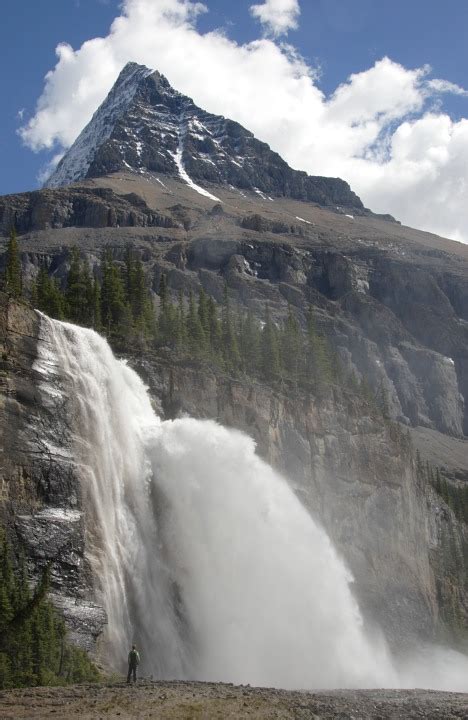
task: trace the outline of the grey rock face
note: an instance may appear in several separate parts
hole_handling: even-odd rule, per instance
[[[468,275],[468,267],[447,257],[443,259],[445,270],[440,274],[440,264],[415,255],[397,261],[384,249],[364,247],[352,251],[320,245],[308,235],[292,236],[242,228],[223,213],[221,231],[212,232],[212,215],[198,217],[190,229],[166,228],[163,236],[150,230],[145,237],[128,233],[119,244],[112,235],[89,234],[86,251],[90,266],[98,273],[103,249],[111,247],[116,261],[123,263],[126,243],[131,242],[142,259],[153,288],[156,292],[161,272],[166,272],[175,301],[178,290],[197,292],[201,284],[218,302],[222,302],[225,281],[231,290],[233,300],[263,318],[266,302],[277,322],[283,322],[289,302],[304,325],[309,301],[315,306],[319,328],[329,339],[341,360],[345,373],[367,383],[378,397],[385,396],[390,417],[408,425],[432,428],[461,437],[468,429],[468,322],[461,317],[465,312],[462,278]],[[42,261],[60,281],[64,283],[69,263],[69,249],[55,245],[63,239],[60,231],[54,230],[47,239],[49,249],[40,250],[41,234],[24,243],[23,265],[25,278],[32,281]],[[183,208],[177,204],[169,207],[173,224],[178,224]],[[449,293],[449,276],[453,279],[454,293]],[[79,234],[73,242],[84,244],[83,236]],[[424,290],[425,282],[430,292]]]
[[[151,172],[178,176],[181,172],[181,164],[190,177],[197,182],[231,185],[237,188],[254,190],[267,195],[278,195],[300,199],[335,208],[351,208],[356,214],[368,212],[346,182],[338,178],[308,176],[305,172],[292,170],[281,157],[239,124],[223,117],[208,113],[196,106],[192,100],[176,91],[162,74],[129,62],[121,73],[110,93],[46,183],[47,187],[60,187],[87,177],[98,177],[119,171]]]
[[[369,414],[359,400],[342,395],[320,401],[292,393],[287,397],[261,384],[236,381],[206,369],[175,366],[134,358],[132,362],[150,387],[158,412],[167,417],[187,414],[197,417],[216,418],[220,423],[241,429],[255,438],[259,454],[286,475],[300,499],[324,526],[351,570],[354,578],[353,590],[367,618],[378,623],[394,646],[410,645],[417,639],[433,639],[441,632],[454,604],[466,624],[468,617],[468,590],[462,579],[467,568],[468,530],[429,486],[418,481],[411,445],[406,433]],[[450,542],[457,547],[457,556],[450,562],[447,555]]]
[[[51,562],[51,586],[54,603],[63,610],[74,641],[92,650],[106,620],[104,612],[93,601],[93,582],[85,554],[84,520],[81,510],[80,480],[70,452],[68,428],[57,418],[56,408],[44,404],[37,390],[37,379],[33,370],[39,327],[37,315],[25,306],[8,300],[4,294],[0,292],[0,348],[1,352],[0,395],[1,418],[0,423],[0,524],[6,528],[17,553],[21,547],[26,556],[32,579],[36,580],[45,566]]]
[[[463,585],[468,545],[467,528],[456,520],[451,510],[428,487],[419,483],[406,434],[368,411],[359,399],[344,392],[318,400],[305,396],[285,395],[259,383],[233,380],[207,368],[181,366],[134,357],[130,360],[149,385],[156,409],[165,418],[187,413],[195,417],[209,417],[247,432],[255,438],[259,453],[288,477],[298,496],[324,525],[355,576],[354,591],[367,617],[378,621],[395,644],[436,636],[451,607],[457,607],[460,618],[468,618],[468,589]],[[32,370],[38,327],[35,313],[2,297],[1,325],[5,373],[0,397],[5,413],[0,425],[2,445],[0,514],[12,537],[24,546],[33,575],[52,559],[53,600],[64,613],[73,640],[92,650],[107,618],[94,598],[93,580],[86,558],[85,519],[81,502],[80,479],[71,456],[68,425],[56,418],[66,416],[66,407],[57,408],[37,394]],[[231,256],[226,264],[236,267],[239,259]],[[449,554],[456,547],[456,558]]]
[[[68,189],[47,190],[0,197],[0,231],[7,235],[14,226],[19,234],[34,231],[72,227],[114,228],[119,227],[179,227],[179,223],[168,215],[153,212],[139,196],[132,194],[120,196],[106,188],[66,188]]]
[[[454,310],[448,301],[443,304],[447,325],[440,319],[431,336],[423,335],[417,320],[412,315],[414,286],[400,284],[398,296],[384,296],[381,291],[383,253],[362,253],[356,257],[346,255],[338,250],[330,251],[265,240],[259,241],[252,236],[248,241],[223,240],[210,237],[195,239],[185,247],[186,261],[184,274],[179,277],[177,288],[199,283],[220,302],[222,295],[221,274],[240,302],[262,317],[266,301],[279,323],[285,317],[286,303],[293,305],[304,325],[308,299],[315,304],[320,330],[327,335],[341,359],[345,372],[367,382],[376,394],[384,393],[391,417],[406,424],[432,427],[452,435],[463,436],[466,419],[466,376],[460,371],[468,351],[467,327],[454,317]],[[416,270],[420,275],[427,278],[427,284],[441,292],[431,268]],[[445,350],[453,351],[453,358],[441,353],[448,324],[453,334]],[[169,253],[161,265],[156,261],[161,269],[171,268],[172,257]],[[402,274],[411,273],[412,265],[402,265]],[[170,284],[175,288],[173,273],[169,270]]]
[[[226,282],[232,302],[262,318],[267,302],[274,320],[281,323],[290,304],[304,324],[309,302],[313,302],[318,327],[339,355],[344,372],[366,382],[377,396],[384,396],[389,416],[419,433],[445,433],[446,440],[461,443],[468,427],[468,316],[466,282],[468,267],[465,258],[410,242],[394,224],[388,231],[372,219],[348,221],[317,208],[299,233],[292,200],[276,201],[282,210],[273,212],[274,203],[239,199],[204,209],[175,183],[158,195],[151,208],[132,196],[89,195],[90,187],[82,188],[75,205],[74,187],[43,191],[45,211],[34,215],[36,223],[49,224],[55,212],[61,223],[93,220],[95,201],[140,213],[144,226],[148,212],[170,218],[177,227],[124,227],[56,228],[20,237],[26,277],[32,276],[43,259],[58,279],[66,277],[70,245],[78,244],[97,273],[103,248],[109,248],[118,264],[124,261],[125,246],[129,241],[142,260],[153,292],[158,290],[161,272],[166,272],[172,297],[203,288],[221,303]],[[321,404],[306,397],[288,398],[257,383],[234,382],[208,370],[137,363],[152,389],[153,397],[163,416],[186,412],[196,416],[212,417],[247,431],[257,439],[259,452],[290,477],[296,492],[322,521],[356,577],[356,593],[369,616],[378,619],[389,635],[433,637],[450,618],[453,607],[466,625],[468,596],[466,585],[467,529],[430,487],[421,487],[403,433],[372,416],[344,393]],[[41,514],[45,507],[72,514],[82,511],[76,467],[67,452],[67,428],[53,426],[54,408],[38,407],[33,378],[28,373],[35,355],[36,318],[10,304],[3,319],[6,352],[5,377],[0,375],[8,421],[1,427],[9,452],[5,457],[1,509],[12,533],[26,543],[32,567],[40,568],[49,552],[64,559],[54,577],[54,592],[61,597],[73,631],[83,644],[93,643],[99,618],[78,520],[69,523]],[[378,234],[401,232],[405,241],[391,242]],[[21,195],[6,205],[21,208]],[[50,551],[43,548],[45,532],[50,540]],[[456,474],[453,482],[465,482],[465,475]],[[50,450],[58,436],[60,452]],[[86,636],[86,613],[92,630]]]
[[[409,368],[413,371],[414,376],[421,379],[422,389],[428,409],[428,414],[434,418],[435,426],[443,432],[454,435],[463,435],[464,399],[460,392],[454,362],[451,358],[427,350],[402,343],[400,347],[402,353],[407,359]]]

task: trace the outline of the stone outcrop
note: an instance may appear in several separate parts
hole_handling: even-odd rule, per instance
[[[81,505],[80,479],[70,452],[69,429],[58,417],[57,408],[44,406],[40,399],[33,365],[35,360],[39,326],[38,315],[26,306],[10,300],[0,292],[0,405],[1,409],[0,434],[0,524],[6,528],[17,552],[20,548],[24,551],[32,579],[36,580],[47,564],[51,562],[51,585],[54,604],[61,609],[68,624],[71,639],[87,649],[94,650],[95,643],[106,621],[105,613],[93,600],[93,581],[85,556],[85,528]]]
[[[462,582],[468,569],[468,527],[459,522],[430,486],[418,478],[410,435],[401,426],[383,421],[363,400],[345,391],[320,399],[295,394],[291,389],[284,393],[276,392],[264,384],[234,380],[213,370],[133,359],[136,369],[148,384],[162,416],[169,417],[185,414],[201,418],[214,418],[223,424],[243,430],[255,439],[259,453],[287,477],[302,501],[324,526],[355,577],[354,591],[367,616],[383,628],[388,638],[397,645],[423,638],[447,637],[466,626],[468,619],[468,584]],[[453,553],[449,562],[447,555],[449,545]]]
[[[418,314],[414,283],[400,284],[398,295],[383,293],[385,254],[363,250],[353,254],[281,243],[251,237],[246,241],[198,239],[179,247],[179,255],[174,249],[154,261],[158,272],[165,271],[174,290],[184,287],[194,289],[200,284],[220,302],[222,298],[224,279],[239,303],[250,308],[261,318],[267,301],[278,322],[285,316],[287,303],[294,307],[304,324],[309,301],[315,304],[319,328],[329,339],[339,356],[346,373],[369,383],[375,393],[384,393],[391,417],[407,425],[432,427],[450,435],[462,436],[466,429],[468,338],[468,324],[456,315],[456,311],[440,286],[437,272],[429,266],[415,270],[422,285],[424,280],[432,289],[426,312],[429,317],[432,312],[438,316],[431,320],[432,332]],[[389,273],[409,274],[414,270],[413,261],[402,262]],[[180,252],[183,256],[183,275],[173,266],[181,263]],[[446,342],[448,327],[451,339]]]
[[[354,590],[367,616],[380,624],[394,644],[410,643],[416,638],[451,637],[455,610],[457,622],[466,624],[468,617],[468,589],[461,580],[467,575],[468,530],[427,484],[422,484],[416,472],[414,456],[407,433],[401,426],[385,421],[363,400],[352,393],[336,390],[319,398],[278,391],[257,382],[234,380],[210,368],[136,356],[128,358],[149,386],[157,410],[165,419],[182,414],[211,418],[249,433],[256,440],[259,453],[286,475],[302,501],[324,525],[355,576]],[[2,420],[1,519],[18,545],[23,545],[34,577],[47,562],[52,562],[53,599],[67,620],[74,640],[91,649],[105,622],[105,615],[94,599],[93,582],[86,560],[86,515],[82,503],[79,474],[71,456],[66,401],[40,403],[33,366],[38,328],[37,316],[25,306],[2,299],[1,327],[2,347]]]
[[[94,272],[99,276],[100,259],[105,248],[111,249],[116,260],[123,262],[126,244],[130,242],[143,260],[153,291],[158,292],[160,274],[165,271],[175,301],[178,290],[197,292],[200,286],[221,303],[226,282],[232,298],[241,308],[249,307],[259,319],[264,316],[266,302],[278,323],[286,316],[288,303],[304,325],[309,302],[314,305],[319,328],[327,337],[340,358],[345,374],[368,384],[376,395],[384,396],[391,417],[409,426],[424,426],[461,438],[468,430],[468,304],[466,293],[468,264],[447,255],[441,259],[406,251],[404,257],[390,252],[384,247],[354,246],[344,248],[316,243],[312,230],[299,235],[242,229],[228,216],[222,217],[221,237],[209,234],[208,229],[215,220],[209,215],[198,218],[192,229],[164,229],[164,236],[151,231],[145,237],[129,232],[119,241],[120,228],[114,228],[111,235],[88,234],[85,253]],[[64,283],[70,260],[69,247],[58,244],[66,237],[56,230],[32,235],[22,243],[25,279],[30,283],[42,263]],[[170,212],[180,216],[184,208],[175,203]],[[173,233],[183,233],[184,240],[178,240]],[[83,243],[83,237],[75,236],[78,243]]]
[[[110,228],[127,227],[159,227],[164,228],[179,227],[179,223],[170,216],[153,212],[140,197],[134,194],[118,195],[108,188],[66,188],[68,189],[47,190],[0,197],[0,230],[5,235],[14,227],[18,234],[35,231],[73,227]]]

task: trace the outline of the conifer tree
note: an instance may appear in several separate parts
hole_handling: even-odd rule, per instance
[[[101,317],[101,290],[100,285],[97,279],[95,278],[92,284],[92,328],[99,332],[102,326]]]
[[[422,478],[424,471],[424,467],[419,449],[416,449],[416,467],[417,475]]]
[[[49,583],[49,571],[45,571],[35,589],[31,592],[24,558],[20,559],[18,570],[14,572],[11,561],[11,552],[4,533],[0,531],[0,688],[17,687],[42,684],[64,684],[64,682],[98,679],[98,673],[82,650],[68,646],[65,640],[64,626],[46,597]]]
[[[130,244],[127,244],[125,252],[125,292],[127,301],[131,301],[133,295],[134,285],[134,261],[132,248]]]
[[[207,303],[208,331],[210,354],[211,358],[215,360],[220,360],[222,356],[222,335],[221,326],[218,315],[216,304],[212,297],[210,296]]]
[[[205,338],[209,338],[210,331],[209,322],[208,297],[203,287],[201,286],[199,291],[198,302],[198,315],[204,332]]]
[[[119,345],[126,347],[125,346],[133,345],[136,339],[135,326],[130,305],[124,302],[118,314],[118,318],[114,324],[111,335],[117,340]]]
[[[7,247],[7,253],[5,275],[5,289],[8,294],[15,298],[19,298],[22,293],[22,274],[17,235],[15,229],[11,229]]]
[[[126,305],[130,308],[133,321],[133,335],[140,348],[145,348],[148,339],[155,338],[156,322],[153,303],[151,295],[147,286],[145,273],[143,265],[139,257],[135,257],[131,246],[127,246],[126,250],[125,259],[124,281]],[[128,313],[126,310],[124,314],[125,325],[129,326],[128,317]]]
[[[32,289],[32,300],[35,307],[53,318],[61,320],[65,318],[65,297],[59,285],[57,279],[49,277],[47,270],[44,266],[41,266]]]
[[[82,274],[85,292],[85,308],[83,320],[83,325],[92,327],[94,326],[95,312],[94,304],[95,302],[95,279],[92,274],[88,261],[85,258],[82,263]]]
[[[145,315],[145,311],[147,307],[148,295],[144,270],[141,260],[139,258],[134,261],[132,296],[129,298],[135,320],[143,319]]]
[[[191,355],[198,356],[203,355],[206,348],[206,338],[204,329],[200,317],[200,311],[195,308],[195,303],[193,294],[190,290],[188,311],[186,321],[187,343],[188,349]]]
[[[106,253],[103,263],[102,274],[101,297],[101,319],[104,330],[108,336],[117,336],[121,338],[128,332],[129,316],[125,295],[125,286],[119,268],[111,258],[110,254]]]
[[[67,311],[67,316],[72,322],[85,325],[89,319],[88,309],[87,284],[78,249],[76,247],[71,250],[71,258],[69,270],[67,276],[65,296]]]
[[[318,389],[322,389],[326,383],[330,382],[332,378],[331,367],[331,358],[326,341],[317,331],[316,326],[314,312],[312,306],[310,306],[307,315],[306,328],[305,369],[307,381],[316,385]]]
[[[300,369],[300,363],[302,352],[302,338],[299,323],[296,316],[293,312],[290,305],[288,303],[288,314],[283,326],[281,336],[281,364],[289,378],[295,382],[299,381]]]
[[[222,315],[221,335],[222,339],[222,352],[224,367],[230,372],[236,372],[240,366],[240,356],[229,300],[227,285],[225,285],[223,302]]]
[[[261,334],[259,324],[256,322],[250,309],[249,309],[246,315],[242,317],[239,329],[239,347],[242,364],[242,369],[246,374],[256,375],[259,371],[260,367],[260,340]]]
[[[158,293],[160,298],[160,305],[158,321],[158,343],[163,346],[175,346],[177,343],[177,339],[180,334],[178,327],[179,317],[178,311],[169,300],[168,288],[166,275],[162,273],[160,278],[159,289]],[[186,331],[184,330],[182,334]]]
[[[182,290],[180,288],[178,295],[178,304],[175,313],[175,346],[180,351],[187,343],[187,326],[185,314],[184,299]]]
[[[261,367],[263,376],[270,381],[278,379],[280,372],[280,359],[279,344],[276,329],[271,317],[269,308],[267,304],[265,312],[265,322],[262,330],[261,341]]]
[[[161,308],[162,306],[163,310],[168,303],[168,295],[167,278],[165,273],[161,273],[158,293],[160,298]]]
[[[442,491],[442,483],[440,471],[439,467],[436,468],[435,484],[435,488],[436,492],[440,495]]]

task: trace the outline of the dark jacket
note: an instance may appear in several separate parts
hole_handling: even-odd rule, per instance
[[[128,658],[128,662],[129,666],[133,667],[133,666],[137,667],[138,666],[140,662],[140,658],[139,654],[137,650],[132,649],[129,653]]]

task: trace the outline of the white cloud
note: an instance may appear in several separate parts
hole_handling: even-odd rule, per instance
[[[298,18],[300,13],[300,9],[298,0],[266,0],[261,4],[255,4],[250,7],[251,14],[259,20],[266,30],[276,37],[286,33],[292,29],[296,29],[298,25]]]
[[[446,93],[458,95],[468,97],[468,91],[456,84],[445,80],[437,79],[432,79],[427,82],[427,85],[430,90],[436,93]]]
[[[62,158],[65,152],[60,152],[55,155],[39,169],[37,176],[37,181],[41,186],[47,180],[55,169]]]
[[[281,154],[292,166],[312,173],[346,178],[367,206],[378,212],[391,212],[403,222],[468,242],[468,120],[452,120],[447,114],[435,109],[442,93],[466,94],[463,89],[444,80],[430,79],[430,67],[409,70],[385,57],[364,72],[353,74],[327,98],[318,86],[316,74],[293,48],[264,38],[240,46],[221,32],[200,33],[196,27],[197,16],[206,9],[202,4],[184,0],[125,0],[121,16],[114,21],[107,37],[88,40],[76,52],[67,44],[58,45],[56,67],[48,73],[34,116],[21,130],[24,141],[33,149],[49,148],[57,152],[72,143],[111,87],[123,65],[131,59],[162,71],[176,88],[192,97],[202,108],[238,120]]]

